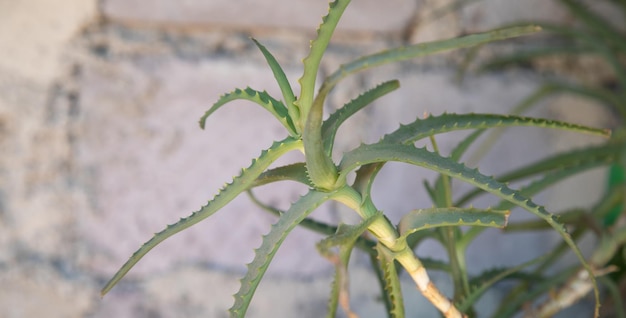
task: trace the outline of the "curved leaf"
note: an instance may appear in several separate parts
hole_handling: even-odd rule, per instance
[[[496,270],[491,270],[487,271],[483,277],[488,277],[484,281],[479,279],[478,282],[472,281],[473,284],[471,293],[465,297],[462,301],[457,304],[460,311],[465,311],[471,308],[490,287],[508,276],[514,275],[515,273],[520,271],[524,268],[534,264],[545,258],[545,256],[543,257],[536,258],[529,261],[513,267]],[[522,279],[528,280],[530,275],[522,275]]]
[[[331,37],[340,18],[346,8],[351,0],[336,0],[329,4],[329,11],[327,15],[323,17],[323,20],[317,31],[317,37],[311,43],[309,55],[303,60],[304,68],[303,74],[299,81],[301,88],[300,98],[295,102],[299,107],[301,118],[301,125],[303,128],[313,103],[313,98],[315,87],[315,83],[321,59],[327,47]]]
[[[349,289],[348,266],[352,250],[356,243],[375,219],[382,216],[381,212],[355,225],[339,224],[336,233],[329,236],[324,239],[317,244],[318,251],[325,257],[329,259],[334,264],[336,269],[330,296],[329,301],[327,317],[332,318],[336,316],[337,305],[341,303],[348,316],[352,313],[349,304]],[[335,255],[330,249],[335,246],[339,246],[339,255]]]
[[[624,144],[604,144],[604,145],[579,149],[564,153],[560,153],[512,171],[502,176],[495,178],[500,182],[509,182],[524,179],[539,174],[551,172],[558,172],[564,169],[586,169],[594,167],[606,165],[617,160]],[[457,206],[463,206],[479,195],[485,192],[481,189],[474,189],[463,196],[454,204]],[[565,171],[566,175],[558,178],[561,179],[574,173]],[[574,170],[571,172],[576,172],[580,170]],[[546,188],[543,185],[541,189]],[[552,180],[549,184],[553,184]]]
[[[398,229],[401,236],[405,238],[411,234],[424,229],[447,226],[476,226],[502,228],[506,226],[510,212],[507,210],[500,210],[446,207],[446,208],[417,209],[411,211],[402,217],[398,225]]]
[[[294,103],[296,99],[290,84],[281,66],[274,57],[266,48],[266,47],[259,43],[256,39],[252,38],[252,40],[255,44],[260,50],[264,56],[273,73],[276,80],[280,88],[289,114],[289,118],[293,121],[293,124],[299,124],[299,111]],[[299,131],[297,126],[295,131]]]
[[[324,80],[319,92],[328,92],[342,79],[352,74],[363,70],[393,62],[397,62],[429,55],[450,50],[457,49],[466,48],[490,42],[531,34],[539,31],[542,29],[535,25],[527,25],[500,29],[482,33],[478,33],[457,38],[405,46],[383,51],[370,55],[364,56],[346,64],[341,65],[338,69]]]
[[[248,100],[256,103],[264,108],[277,118],[288,131],[291,136],[298,136],[293,122],[289,115],[286,107],[279,101],[270,96],[266,91],[257,91],[248,87],[245,90],[237,89],[220,97],[218,101],[202,116],[199,122],[201,128],[205,129],[206,120],[210,115],[227,103],[236,100]]]
[[[254,182],[253,187],[256,187],[275,182],[282,181],[293,181],[301,183],[310,187],[313,187],[308,177],[305,163],[299,162],[300,163],[295,163],[270,169],[262,173]]]
[[[600,35],[599,38],[603,41],[610,43],[624,53],[626,53],[626,44],[624,41],[624,34],[620,33],[618,27],[610,23],[610,20],[603,17],[594,12],[589,6],[583,4],[578,1],[566,0],[561,0],[565,5],[576,17],[584,22],[586,26],[595,31],[595,36]]]
[[[322,124],[322,139],[327,155],[331,156],[336,133],[342,123],[357,112],[370,104],[377,99],[395,90],[400,87],[399,81],[394,80],[383,83],[371,89],[360,95],[330,115]]]
[[[255,256],[252,262],[248,265],[248,269],[245,276],[241,281],[241,286],[238,292],[234,295],[235,303],[230,309],[231,316],[236,317],[245,317],[246,312],[255,291],[276,252],[290,231],[319,206],[324,202],[332,198],[337,192],[320,192],[312,190],[302,197],[289,208],[289,210],[282,214],[278,222],[272,225],[270,232],[264,236],[261,246],[255,250]]]
[[[560,121],[528,117],[509,115],[481,114],[463,114],[445,113],[438,116],[430,116],[424,119],[419,118],[415,121],[406,125],[402,125],[395,131],[384,136],[383,141],[390,143],[407,143],[412,142],[437,134],[460,130],[493,128],[498,127],[526,126],[544,128],[560,129],[606,137],[610,137],[610,130],[583,126]]]
[[[390,304],[389,313],[392,318],[404,318],[405,316],[404,304],[400,281],[394,259],[394,253],[382,244],[378,243],[376,246],[377,256],[383,273],[384,289],[386,301]]]
[[[262,152],[258,159],[253,160],[249,168],[243,169],[238,177],[234,178],[232,182],[224,187],[215,197],[199,210],[194,212],[189,216],[185,218],[181,218],[177,223],[169,225],[163,230],[157,233],[139,248],[102,289],[101,295],[104,295],[121,280],[134,265],[153,248],[169,237],[195,224],[212,215],[252,185],[257,176],[261,174],[269,165],[285,153],[302,147],[301,141],[290,138],[288,138],[280,142],[275,142],[269,149]]]
[[[306,218],[301,221],[299,225],[307,229],[323,235],[328,235],[328,236],[336,234],[338,229],[336,226],[310,218]],[[268,212],[277,216],[283,215],[284,211],[279,210],[264,203],[259,200],[250,189],[246,192],[252,201],[259,207]],[[369,254],[374,256],[375,252],[373,249],[376,243],[372,240],[362,236],[357,239],[356,243],[356,247]]]

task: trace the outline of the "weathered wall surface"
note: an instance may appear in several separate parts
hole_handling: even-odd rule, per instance
[[[295,86],[310,39],[327,7],[324,1],[303,0],[223,1],[143,1],[28,0],[0,2],[0,284],[0,317],[225,317],[243,270],[274,218],[253,206],[245,196],[237,199],[220,213],[156,247],[111,294],[100,300],[98,291],[125,259],[155,232],[201,206],[266,147],[286,134],[269,114],[244,102],[228,106],[209,119],[206,131],[198,129],[197,120],[222,93],[247,86],[279,95],[270,71],[248,37],[253,34],[275,54]],[[347,80],[332,94],[329,109],[357,96],[359,92],[384,80],[399,78],[403,87],[353,119],[341,132],[339,150],[372,140],[426,112],[506,112],[537,86],[537,76],[517,73],[470,77],[461,85],[454,83],[454,63],[461,54],[382,68]],[[321,67],[327,72],[356,55],[404,43],[444,38],[485,29],[520,19],[537,18],[564,21],[568,16],[550,1],[485,1],[432,20],[433,11],[451,1],[432,0],[379,2],[354,0]],[[296,229],[280,250],[250,309],[250,317],[322,317],[333,267],[317,254],[314,245],[320,236]],[[579,137],[545,131],[511,130],[481,166],[490,175],[581,141]],[[433,174],[400,165],[388,165],[377,187],[376,203],[395,220],[409,209],[430,205],[420,181]],[[493,240],[496,232],[485,234],[467,258],[477,271],[488,266],[515,263],[547,250],[551,235],[522,236],[513,240]],[[353,265],[353,306],[362,317],[381,317],[383,308],[377,302],[377,286],[362,257],[357,256]],[[607,124],[595,107],[568,100],[555,100],[535,114],[563,118],[573,106],[581,116],[567,119],[600,126]],[[305,190],[289,184],[257,191],[268,202],[284,208]],[[355,219],[345,209],[328,203],[315,216],[326,220]],[[415,299],[408,311],[437,315],[409,284],[406,296]],[[424,245],[418,253],[443,258],[438,246]],[[540,198],[551,208],[564,208],[558,196]],[[438,139],[443,149],[450,149],[458,134]],[[582,191],[578,202],[586,202],[595,195]],[[498,301],[497,292],[486,296],[487,301]],[[592,181],[602,177],[597,173],[585,177]],[[444,287],[448,280],[435,275]],[[522,239],[528,248],[518,248]],[[558,192],[567,193],[565,184]]]

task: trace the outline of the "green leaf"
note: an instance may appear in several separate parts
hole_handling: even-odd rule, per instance
[[[356,241],[368,228],[375,220],[382,217],[382,212],[377,212],[377,213],[355,225],[340,224],[335,234],[329,236],[317,243],[317,247],[321,254],[327,254],[332,247],[337,246],[349,245]]]
[[[492,71],[500,69],[507,66],[512,66],[517,64],[526,65],[533,59],[542,58],[553,56],[558,56],[581,55],[594,52],[593,48],[588,47],[568,45],[568,46],[533,48],[524,50],[520,49],[510,54],[493,58],[480,66],[479,71]]]
[[[404,215],[398,225],[398,229],[401,236],[405,238],[409,235],[418,231],[437,227],[452,226],[476,226],[502,228],[506,226],[510,212],[511,211],[505,210],[477,209],[473,208],[462,208],[447,207],[443,208],[415,209]]]
[[[256,187],[279,181],[293,181],[301,183],[310,187],[313,187],[308,177],[305,163],[301,162],[299,163],[295,163],[270,169],[262,173],[254,182],[253,187]]]
[[[321,59],[325,51],[342,14],[350,2],[350,0],[336,0],[329,4],[329,12],[323,19],[322,23],[317,30],[317,37],[311,43],[309,55],[303,60],[304,66],[304,71],[302,76],[299,80],[301,87],[301,94],[296,103],[299,106],[301,118],[301,125],[304,126],[313,102],[315,83]]]
[[[182,218],[176,223],[168,226],[163,230],[155,234],[152,238],[142,245],[118,271],[104,287],[100,295],[104,295],[121,280],[134,265],[153,248],[169,237],[195,224],[212,215],[240,194],[250,188],[257,176],[261,174],[269,165],[284,154],[288,152],[302,147],[301,141],[290,138],[288,138],[280,142],[275,142],[269,149],[262,152],[259,158],[254,160],[248,169],[243,169],[238,177],[234,178],[232,182],[224,187],[215,197],[204,206],[186,218]]]
[[[288,131],[290,135],[295,137],[298,136],[292,120],[289,116],[287,108],[279,101],[270,96],[266,91],[260,92],[248,87],[245,90],[237,89],[220,97],[220,98],[201,118],[199,123],[201,128],[205,128],[206,119],[213,113],[227,103],[236,100],[248,100],[256,103],[264,108],[277,118]]]
[[[531,288],[526,288],[514,298],[500,304],[500,306],[496,312],[492,317],[497,318],[508,318],[512,317],[526,304],[532,302],[539,297],[546,294],[556,286],[564,282],[575,273],[578,268],[572,267],[567,269],[559,271],[553,275],[547,277]],[[593,280],[595,281],[595,276]]]
[[[610,130],[594,128],[560,121],[528,117],[509,115],[483,114],[451,114],[445,113],[438,116],[430,116],[424,119],[419,119],[407,125],[401,125],[398,129],[391,133],[384,136],[383,141],[390,143],[407,143],[412,142],[437,134],[460,130],[493,128],[499,127],[527,126],[531,127],[560,129],[606,137],[610,136]]]
[[[335,136],[341,124],[357,112],[365,107],[369,105],[377,99],[397,89],[400,85],[397,80],[391,80],[383,83],[367,91],[343,106],[327,118],[322,125],[322,138],[325,150],[329,157],[332,153],[332,149],[334,144]]]
[[[541,28],[535,25],[528,25],[500,29],[482,33],[478,33],[457,38],[417,44],[409,46],[405,46],[383,51],[370,55],[364,56],[349,63],[341,65],[339,69],[326,78],[321,86],[319,95],[325,95],[342,79],[350,75],[360,71],[389,63],[401,61],[429,55],[450,50],[470,47],[491,42],[531,34],[540,31]]]
[[[624,35],[619,32],[617,27],[611,24],[609,20],[597,14],[587,6],[577,1],[567,0],[561,0],[570,11],[579,19],[584,22],[586,26],[590,27],[601,40],[611,44],[616,48],[620,49],[622,53],[626,53],[626,44],[624,40]]]
[[[390,304],[389,313],[392,318],[405,318],[403,297],[399,278],[394,259],[394,253],[382,244],[378,243],[376,249],[382,272],[383,270],[384,289],[386,301]]]
[[[507,277],[513,275],[526,267],[533,265],[546,257],[543,257],[536,258],[529,261],[513,267],[496,270],[490,270],[484,273],[487,275],[479,275],[479,277],[487,277],[487,280],[479,279],[477,283],[472,279],[473,287],[471,293],[465,297],[462,301],[457,304],[457,308],[461,311],[466,311],[471,308],[490,287]],[[527,280],[528,280],[527,275],[521,276]]]
[[[300,222],[299,226],[323,235],[332,235],[336,234],[338,229],[336,226],[309,218],[305,218]],[[251,201],[264,210],[274,215],[278,216],[282,215],[284,211],[279,210],[264,203],[259,200],[250,189],[247,192]],[[373,248],[377,243],[363,236],[356,239],[356,247],[371,255],[375,255]]]
[[[566,228],[556,220],[555,216],[547,212],[544,207],[538,205],[529,199],[523,196],[517,191],[511,189],[506,185],[454,161],[430,152],[425,149],[416,148],[412,145],[390,144],[380,142],[372,145],[363,145],[352,151],[346,153],[340,165],[340,178],[345,178],[348,173],[357,167],[366,164],[393,161],[403,162],[427,168],[471,184],[519,206],[544,220],[556,230],[570,247],[591,277],[597,308],[599,304],[599,293],[592,269],[585,259],[580,250],[567,232]]]
[[[299,81],[301,85],[301,96],[296,103],[300,106],[301,120],[304,127],[303,138],[307,168],[311,182],[319,189],[327,191],[334,189],[343,185],[336,184],[337,176],[336,167],[329,155],[324,151],[321,128],[323,115],[323,104],[326,96],[319,93],[314,103],[313,99],[315,87],[315,82],[320,62],[336,26],[350,0],[336,0],[330,4],[329,13],[323,19],[323,23],[319,26],[317,38],[312,41],[309,55],[304,60],[304,72]]]
[[[549,178],[558,178],[553,181],[547,180],[541,181],[548,183],[537,190],[545,189],[546,186],[580,171],[578,170],[559,172],[565,169],[586,169],[605,165],[616,161],[624,144],[604,144],[604,145],[573,150],[569,152],[559,153],[555,155],[538,161],[512,171],[506,174],[496,178],[500,182],[511,182],[534,176],[538,174],[544,174],[552,171],[566,174],[561,176],[555,175]],[[454,206],[461,206],[465,205],[478,196],[484,193],[480,188],[467,193],[456,202]]]
[[[382,217],[382,213],[378,213],[356,225],[339,224],[336,233],[324,239],[316,245],[321,255],[331,260],[336,269],[330,296],[329,301],[327,317],[331,318],[336,316],[337,306],[340,302],[346,311],[350,310],[348,302],[349,301],[348,266],[352,250],[358,240],[376,218]],[[330,249],[335,246],[339,246],[339,254],[337,257]]]
[[[296,99],[290,84],[282,68],[272,54],[267,50],[265,46],[261,45],[256,39],[252,38],[252,40],[261,51],[265,58],[272,71],[277,82],[280,88],[289,114],[289,118],[294,122],[292,123],[298,125],[294,130],[299,131],[298,127],[300,127],[299,122],[299,111],[297,107],[294,103]]]
[[[475,131],[469,135],[455,147],[452,151],[450,155],[450,159],[454,161],[459,162],[463,155],[467,150],[485,131],[484,129],[480,129]],[[450,189],[446,190],[444,188],[446,183],[450,182],[444,180],[448,177],[440,173],[434,184],[434,187],[432,187],[425,181],[426,188],[433,202],[439,202],[440,199],[437,193],[443,194],[444,193],[451,193]]]
[[[257,287],[261,280],[276,252],[290,231],[319,206],[324,202],[332,198],[335,193],[325,192],[319,192],[312,190],[297,201],[282,215],[277,223],[273,224],[269,233],[263,237],[262,245],[255,252],[255,256],[252,262],[248,265],[248,269],[245,276],[241,281],[241,286],[238,292],[234,295],[235,303],[230,309],[231,316],[236,317],[244,317]]]

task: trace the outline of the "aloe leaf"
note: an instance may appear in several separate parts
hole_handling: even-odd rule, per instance
[[[252,40],[260,50],[264,56],[273,73],[276,80],[281,90],[289,115],[294,124],[299,123],[299,111],[294,103],[296,99],[290,84],[281,66],[274,57],[266,48],[266,47],[259,43],[256,39],[252,38]]]
[[[398,225],[398,229],[401,236],[405,238],[411,234],[421,230],[439,227],[450,226],[476,226],[502,228],[506,226],[510,212],[511,211],[505,210],[477,209],[473,208],[462,208],[447,207],[443,208],[415,209],[404,215]]]
[[[308,177],[305,163],[299,162],[282,166],[267,170],[260,175],[258,177],[254,182],[253,187],[256,187],[264,185],[275,182],[284,181],[294,181],[308,186],[313,187]]]
[[[317,248],[322,255],[331,260],[336,269],[328,307],[328,312],[327,317],[336,317],[337,306],[339,302],[350,317],[351,313],[349,305],[349,290],[348,265],[352,250],[356,242],[372,223],[377,218],[383,215],[378,213],[356,225],[339,224],[336,233],[324,239],[317,244]],[[335,255],[330,249],[335,246],[339,246],[339,255]]]
[[[617,26],[611,25],[607,19],[596,14],[587,6],[576,1],[568,0],[560,0],[577,18],[581,20],[589,27],[601,36],[602,40],[609,42],[617,48],[619,48],[622,52],[626,52],[626,44],[624,41],[624,35],[618,32]]]
[[[407,144],[437,134],[466,129],[482,129],[500,127],[527,126],[547,128],[561,129],[603,136],[608,136],[611,132],[608,130],[588,127],[557,121],[529,117],[506,115],[484,114],[451,114],[445,113],[438,116],[430,116],[424,119],[418,119],[412,123],[406,125],[402,125],[395,131],[383,137],[383,142]],[[359,177],[359,173],[357,170],[357,181],[363,184],[372,184],[375,170],[382,168],[383,163],[379,163],[372,167],[358,169],[360,170],[367,169],[368,173],[373,177],[368,180],[363,176]],[[472,140],[470,138],[467,145],[463,145],[463,147],[468,147]],[[471,196],[479,194],[481,190],[477,190]],[[458,151],[465,151],[462,148]],[[479,136],[475,136],[471,138],[476,138]]]
[[[294,203],[286,212],[282,214],[278,222],[272,225],[270,232],[264,236],[261,246],[255,250],[255,256],[252,262],[248,265],[248,269],[245,276],[241,281],[241,286],[238,292],[234,295],[235,303],[230,309],[231,316],[236,317],[245,317],[245,315],[255,291],[276,252],[290,231],[319,206],[326,201],[332,198],[335,192],[320,192],[312,190]]]
[[[390,316],[394,318],[404,318],[405,316],[403,297],[399,278],[394,259],[394,254],[385,246],[379,243],[376,247],[379,262],[383,273],[384,289],[384,295],[386,302],[391,306],[388,309]]]
[[[238,177],[234,178],[232,182],[228,184],[210,201],[204,206],[186,218],[182,218],[176,223],[168,226],[162,231],[157,233],[149,240],[142,245],[118,271],[104,287],[100,295],[104,295],[121,280],[134,265],[153,248],[169,237],[199,222],[215,213],[241,193],[251,187],[255,179],[259,175],[273,162],[284,154],[292,150],[298,149],[302,147],[301,141],[290,138],[287,138],[280,142],[275,142],[269,149],[262,152],[258,159],[253,160],[252,164],[247,169],[243,169]]]
[[[606,165],[617,160],[623,146],[619,144],[605,144],[600,146],[577,149],[569,152],[561,153],[528,165],[514,170],[506,174],[496,178],[500,182],[509,182],[531,177],[538,174],[547,173],[551,171],[560,171],[571,168],[580,169],[585,169],[599,166]],[[479,195],[485,192],[481,189],[475,189],[462,196],[455,204],[455,206],[463,206]],[[573,174],[575,170],[569,172],[565,171],[565,175],[558,177],[558,180]],[[556,178],[554,175],[549,178]],[[554,182],[548,182],[549,185]],[[541,189],[546,188],[543,185]]]
[[[322,23],[317,30],[317,37],[312,41],[309,54],[303,61],[304,65],[304,71],[302,76],[299,80],[301,87],[301,93],[299,99],[295,102],[299,106],[301,118],[301,125],[304,126],[311,107],[313,103],[313,99],[317,74],[322,57],[330,41],[332,35],[338,22],[344,11],[350,2],[350,0],[336,0],[329,4],[329,12],[323,19]]]
[[[377,99],[397,89],[400,85],[396,79],[391,81],[385,82],[367,91],[343,106],[327,118],[322,125],[322,138],[327,155],[331,156],[336,133],[343,122],[360,110],[369,105]]]
[[[517,297],[501,303],[500,306],[496,312],[492,317],[497,318],[508,318],[514,316],[514,314],[520,310],[524,304],[529,303],[538,297],[545,294],[555,286],[567,280],[571,275],[575,273],[577,269],[576,267],[572,267],[554,274],[555,275],[548,276],[542,281],[541,281],[532,288],[526,288]]]
[[[582,47],[593,49],[593,51],[600,56],[610,65],[621,83],[626,83],[626,70],[619,56],[621,52],[615,52],[613,49],[616,43],[610,43],[605,39],[585,29],[575,28],[548,23],[540,22],[535,23],[547,32],[552,32],[558,35],[571,38],[580,41]],[[626,47],[623,43],[623,36],[617,38],[621,43],[617,44],[622,48]],[[609,44],[613,44],[613,46],[609,46]]]
[[[337,233],[337,226],[336,226],[310,218],[305,218],[300,222],[299,226],[323,235],[333,235]],[[264,210],[274,215],[279,216],[285,212],[268,205],[260,201],[250,189],[247,193],[250,199],[258,206]],[[375,242],[363,236],[356,239],[356,247],[371,255],[375,255],[373,248],[376,244]]]
[[[532,59],[558,55],[559,56],[580,55],[594,52],[594,48],[583,46],[562,46],[558,47],[547,47],[535,48],[524,50],[519,50],[507,55],[496,57],[481,65],[479,71],[485,71],[496,70],[511,65],[528,63]]]
[[[285,106],[279,101],[270,96],[266,91],[257,91],[248,87],[245,90],[237,89],[220,97],[218,101],[202,116],[199,122],[201,128],[205,129],[206,120],[210,115],[227,103],[236,100],[248,100],[256,103],[264,108],[277,118],[288,131],[290,135],[296,137],[298,134]]]
[[[363,70],[389,63],[401,61],[425,56],[454,49],[466,48],[495,41],[531,34],[542,30],[536,25],[528,25],[501,29],[488,32],[474,34],[452,39],[417,44],[409,46],[405,46],[383,51],[370,55],[364,56],[346,64],[341,65],[339,69],[325,79],[320,89],[320,95],[325,95],[342,79],[350,75]]]
[[[624,159],[621,159],[622,162],[613,164],[609,168],[607,184],[607,192],[611,192],[611,190],[618,188],[623,189],[626,184],[626,172],[624,164]],[[621,202],[618,204],[610,211],[604,216],[603,223],[606,227],[614,225],[617,220],[620,216],[624,210],[624,200],[623,196]]]
[[[482,130],[477,130],[472,133],[469,135],[456,146],[452,151],[450,155],[451,159],[458,162],[465,153],[469,148],[485,131],[485,130],[480,129]]]
[[[435,188],[434,188],[429,184],[427,180],[424,180],[423,183],[424,187],[432,202],[437,202],[437,196]]]
[[[462,301],[457,304],[457,308],[462,311],[465,311],[471,308],[484,294],[490,287],[499,282],[505,278],[514,274],[529,266],[533,265],[545,258],[545,256],[543,257],[536,258],[516,266],[499,270],[490,270],[484,273],[487,275],[478,275],[489,278],[485,280],[479,279],[477,283],[472,279],[472,289],[469,295],[466,296]],[[523,275],[524,279],[528,282],[528,275]]]
[[[312,41],[309,55],[304,60],[304,72],[299,81],[301,85],[301,96],[296,103],[300,106],[301,120],[304,126],[303,139],[307,168],[311,181],[316,188],[328,191],[342,185],[336,185],[337,175],[336,167],[329,155],[324,151],[321,128],[323,115],[323,104],[326,97],[319,94],[314,103],[313,98],[317,73],[321,59],[339,20],[350,0],[337,0],[330,3],[329,13],[323,18],[323,22],[318,29],[318,37]]]
[[[317,245],[318,250],[323,254],[327,254],[330,249],[335,246],[342,246],[350,243],[357,240],[368,228],[376,219],[382,217],[382,212],[377,212],[377,213],[360,222],[359,224],[355,225],[340,224],[335,233],[331,235],[320,241]]]
[[[560,121],[519,116],[509,115],[481,114],[461,114],[445,113],[438,116],[430,116],[424,119],[419,118],[407,125],[401,125],[398,129],[391,133],[384,136],[383,141],[390,143],[407,143],[416,141],[436,134],[460,130],[493,128],[498,127],[527,126],[541,128],[561,129],[575,132],[584,133],[605,137],[610,136],[610,130],[594,128]]]
[[[371,145],[363,145],[352,151],[346,153],[340,165],[340,178],[345,178],[347,173],[364,164],[392,161],[403,162],[427,168],[471,184],[519,206],[544,220],[556,230],[570,247],[586,270],[590,274],[596,300],[596,312],[599,308],[599,293],[592,269],[585,259],[580,250],[567,232],[566,228],[556,220],[555,216],[547,212],[545,208],[536,204],[516,191],[490,177],[484,175],[475,170],[471,170],[463,165],[428,151],[422,148],[416,148],[412,145],[390,144],[381,142]]]
[[[471,145],[475,141],[483,134],[485,130],[481,129],[482,130],[477,130],[470,134],[453,149],[450,155],[450,159],[454,161],[458,162],[463,155]],[[434,186],[432,186],[426,181],[424,181],[424,185],[426,190],[430,197],[433,202],[438,202],[441,200],[437,194],[438,193],[443,193],[444,182],[444,178],[448,178],[440,173],[438,177],[434,182]],[[441,205],[442,207],[447,205]]]

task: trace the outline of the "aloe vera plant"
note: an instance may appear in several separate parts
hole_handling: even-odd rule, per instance
[[[316,93],[315,84],[320,63],[337,23],[350,1],[336,0],[330,4],[329,13],[324,17],[304,62],[304,72],[299,80],[300,94],[297,98],[279,63],[263,45],[254,41],[270,66],[282,93],[282,100],[251,88],[237,89],[222,96],[200,119],[200,127],[205,128],[209,116],[230,101],[241,99],[252,101],[269,111],[285,128],[288,135],[268,148],[203,207],[176,223],[168,226],[141,246],[119,270],[101,291],[103,295],[110,291],[142,257],[162,241],[214,214],[236,197],[245,192],[262,207],[279,217],[263,240],[247,270],[230,311],[232,317],[244,317],[259,283],[284,239],[298,224],[327,235],[318,245],[320,253],[332,261],[337,269],[329,305],[329,317],[334,316],[340,304],[346,313],[351,313],[347,285],[347,264],[354,247],[361,248],[371,255],[380,280],[384,303],[390,316],[404,317],[403,299],[398,276],[399,269],[406,271],[422,294],[446,317],[462,317],[472,314],[472,307],[485,289],[504,276],[511,275],[528,264],[497,272],[477,283],[478,288],[471,288],[461,251],[473,237],[462,231],[459,226],[504,228],[512,206],[518,206],[535,215],[560,234],[564,241],[578,257],[598,298],[598,293],[594,278],[594,270],[585,259],[564,226],[543,207],[536,204],[528,197],[534,193],[512,189],[506,184],[459,163],[460,155],[481,131],[496,127],[524,126],[567,130],[608,137],[609,131],[556,121],[526,117],[485,114],[445,114],[417,119],[384,136],[377,143],[361,145],[347,152],[336,163],[331,157],[337,131],[343,122],[378,98],[399,88],[398,80],[385,82],[363,93],[323,120],[323,106],[329,93],[343,78],[365,69],[453,49],[462,48],[529,34],[539,31],[536,25],[519,26],[470,35],[458,38],[396,48],[365,56],[345,64],[325,78]],[[437,207],[416,209],[407,213],[397,225],[392,224],[378,208],[372,198],[372,185],[384,164],[391,161],[423,167],[441,173],[440,182],[429,188]],[[284,180],[297,181],[310,189],[284,212],[262,203],[252,192],[255,187]],[[484,209],[460,208],[452,203],[449,182],[451,177],[460,180],[503,199],[502,208]],[[307,217],[323,203],[332,200],[342,203],[358,214],[362,221],[354,225],[331,225],[312,220]],[[433,235],[434,231],[442,234],[451,254],[451,264],[419,259],[413,248],[420,239]],[[460,130],[477,130],[449,157],[441,156],[436,149],[435,135]],[[456,290],[452,300],[441,292],[429,278],[426,266],[439,268],[450,272],[461,287]],[[306,161],[268,169],[279,158],[291,151],[301,151]],[[416,147],[415,142],[428,138],[432,141],[435,151]],[[334,246],[339,246],[337,255],[332,251]],[[363,236],[368,231],[374,240]],[[356,176],[353,180],[347,176],[354,172]]]

